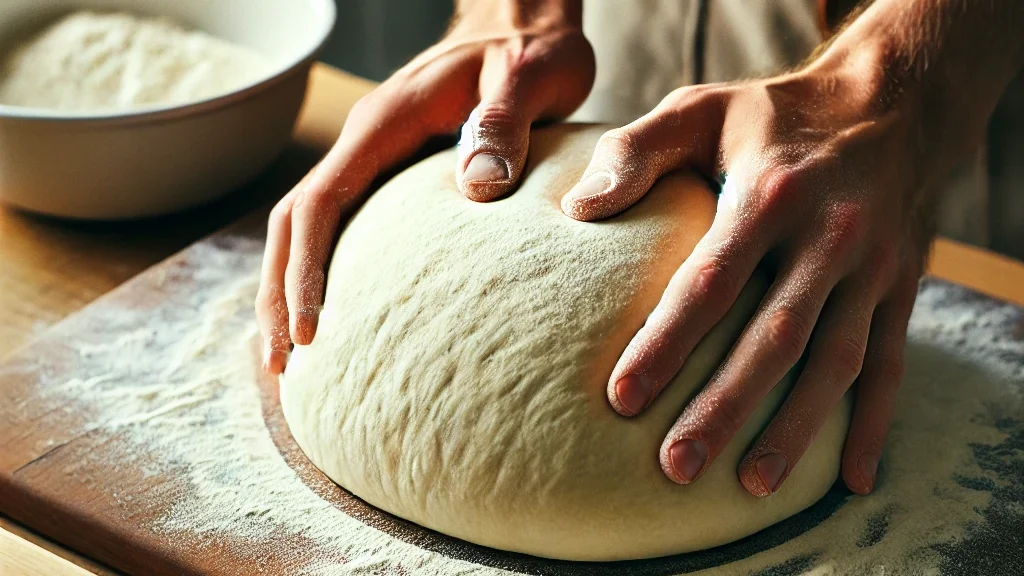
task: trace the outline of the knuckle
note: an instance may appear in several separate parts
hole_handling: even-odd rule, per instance
[[[708,429],[709,436],[719,439],[723,444],[728,442],[734,433],[742,427],[749,415],[749,411],[745,409],[741,399],[733,396],[725,395],[718,395],[714,396],[709,395],[702,401],[701,420],[709,424]]]
[[[851,335],[844,335],[838,339],[831,354],[834,372],[846,383],[853,382],[861,372],[863,365],[866,345],[861,340]]]
[[[783,360],[788,365],[796,364],[803,352],[810,334],[811,326],[808,315],[791,306],[784,306],[773,312],[767,321],[766,335],[768,344]]]
[[[300,219],[310,219],[325,211],[335,200],[335,195],[329,190],[324,188],[308,186],[310,187],[304,187],[296,192],[292,208],[293,217]]]
[[[271,211],[268,219],[270,226],[279,226],[285,223],[290,219],[292,210],[292,204],[283,200],[275,205]]]
[[[794,209],[800,201],[799,197],[802,189],[803,175],[801,170],[791,167],[782,167],[773,169],[763,176],[759,185],[761,200],[760,204],[763,211],[771,213],[777,213]]]
[[[376,102],[378,98],[375,90],[359,98],[352,106],[347,117],[354,120],[365,119],[372,115],[376,106]]]
[[[719,256],[713,256],[697,265],[695,288],[697,298],[716,312],[725,313],[735,300],[740,290],[740,282],[733,268],[726,264],[726,260]]]
[[[696,84],[675,89],[663,98],[660,105],[661,106],[677,110],[687,110],[705,105],[713,105],[717,98],[724,93],[722,85],[717,84]]]
[[[639,152],[640,146],[637,137],[629,130],[624,127],[610,130],[606,132],[600,137],[597,147],[606,153],[621,157],[633,157]]]
[[[519,128],[520,122],[518,115],[510,106],[503,103],[489,103],[479,107],[476,112],[475,117],[475,124],[478,130],[484,133],[502,134]]]
[[[671,108],[685,108],[693,104],[697,97],[702,93],[698,86],[686,86],[673,90],[663,98],[662,105]]]
[[[314,206],[316,193],[305,186],[304,188],[296,191],[292,206],[292,213],[294,218],[300,219],[307,216],[314,210]]]

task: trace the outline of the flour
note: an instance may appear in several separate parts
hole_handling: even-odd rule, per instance
[[[480,563],[463,560],[466,551],[425,550],[356,520],[318,497],[283,460],[265,424],[248,341],[256,329],[252,311],[263,241],[236,236],[194,246],[191,259],[202,266],[167,272],[196,279],[194,291],[168,291],[159,309],[135,309],[105,298],[91,308],[117,340],[85,337],[74,344],[82,362],[77,380],[61,381],[41,366],[42,389],[71,401],[93,429],[106,431],[117,443],[119,459],[84,460],[65,471],[81,483],[92,483],[91,470],[181,478],[170,508],[160,510],[151,531],[193,555],[224,546],[272,574],[273,559],[255,555],[272,547],[282,556],[302,555],[302,574],[510,574],[518,561]],[[735,561],[700,572],[709,576],[751,574],[875,575],[920,574],[1008,574],[1022,572],[1024,558],[1010,556],[1014,534],[1024,534],[1024,446],[1012,443],[1024,441],[1024,344],[1019,336],[1024,317],[1017,308],[979,300],[945,284],[924,283],[910,327],[907,371],[875,494],[868,497],[848,497],[834,514],[783,544],[744,556],[728,546],[720,553]],[[147,511],[154,499],[105,485],[100,488],[116,496],[127,516]],[[615,573],[610,569],[558,563],[543,570],[547,574]],[[653,560],[629,569],[634,574],[673,574],[664,561]]]
[[[154,476],[158,474],[185,477],[187,484],[171,509],[162,511],[154,530],[199,552],[218,538],[228,538],[241,550],[249,550],[248,542],[305,542],[305,550],[313,550],[303,574],[377,574],[403,569],[411,573],[438,574],[452,569],[474,571],[473,565],[399,541],[343,513],[311,491],[281,457],[264,423],[249,341],[256,333],[251,307],[258,287],[259,253],[255,250],[218,249],[199,245],[203,267],[190,273],[203,288],[184,296],[175,308],[139,322],[138,313],[110,305],[100,313],[108,324],[125,330],[112,342],[84,342],[76,347],[90,377],[66,381],[52,390],[59,396],[87,399],[92,429],[111,431],[122,444],[118,461],[85,461],[66,471],[90,483],[89,470],[98,468]],[[241,260],[252,273],[241,278],[231,276]],[[136,499],[121,502],[126,508],[143,507],[149,504]],[[159,362],[140,362],[141,357],[153,358],[154,350],[161,350]],[[151,461],[151,454],[170,455],[166,460]],[[130,375],[134,385],[125,385],[125,375]],[[116,494],[116,485],[106,488]]]
[[[869,498],[853,497],[827,521],[793,541],[734,565],[722,574],[740,574],[783,563],[792,558],[809,557],[807,574],[978,574],[1013,573],[1011,566],[1024,567],[1022,554],[1000,557],[994,566],[977,565],[980,555],[970,556],[968,565],[957,565],[959,553],[986,534],[993,508],[1008,507],[1016,509],[1009,518],[1019,532],[1024,526],[1024,499],[995,501],[993,495],[1008,487],[1019,492],[1024,483],[1018,472],[1024,468],[1024,446],[1016,446],[1024,437],[1024,342],[1013,333],[1024,325],[1024,317],[1017,308],[975,300],[970,307],[961,300],[962,290],[938,284],[924,283],[910,325],[906,375],[898,396],[896,413],[880,469],[877,488]],[[1012,532],[991,537],[990,557],[1013,547]],[[979,455],[992,448],[1003,452],[997,465],[988,467]]]
[[[225,94],[260,79],[270,71],[270,63],[267,58],[249,49],[234,45],[201,32],[188,30],[168,20],[143,18],[123,13],[101,14],[83,11],[68,15],[17,46],[0,63],[0,104],[76,112],[124,111],[149,107],[185,104]]]

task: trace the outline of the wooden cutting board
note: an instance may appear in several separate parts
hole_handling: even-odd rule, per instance
[[[376,573],[501,572],[544,574],[674,574],[736,565],[733,561],[768,553],[839,515],[853,500],[840,486],[808,511],[739,543],[700,553],[648,561],[598,565],[555,562],[481,548],[427,531],[376,511],[332,484],[312,467],[291,440],[281,416],[274,384],[244,365],[211,374],[181,373],[182,363],[214,366],[248,361],[246,332],[254,328],[248,296],[263,247],[265,213],[259,213],[158,265],[60,323],[0,366],[0,512],[78,551],[130,574]],[[300,132],[313,148],[322,149],[333,140],[350,99],[329,90],[313,94]],[[933,281],[950,299],[942,304],[985,313],[1000,303]],[[768,564],[760,574],[798,574],[829,558],[819,551]],[[939,274],[966,261],[984,267],[992,256],[949,252],[957,247],[941,240],[937,254]],[[269,198],[284,192],[309,165],[314,153],[260,185]],[[959,565],[985,567],[985,556],[1004,563],[997,545],[960,549]],[[981,274],[989,290],[1002,279],[1009,287],[995,293],[1017,294],[1012,274]],[[867,542],[885,541],[885,516],[873,519]],[[985,326],[1020,341],[1024,326]],[[1011,516],[1003,532],[1024,531],[1018,516]],[[1008,444],[1000,449],[1013,455],[1023,449]],[[81,274],[82,262],[61,262]],[[1010,358],[1024,368],[1024,357]]]
[[[84,554],[130,574],[290,574],[345,565],[353,554],[342,546],[327,547],[274,519],[274,503],[258,510],[269,513],[261,529],[246,522],[253,510],[240,510],[219,516],[215,522],[236,527],[210,532],[210,517],[197,518],[194,532],[188,512],[175,519],[175,510],[199,509],[207,504],[189,483],[196,479],[181,468],[196,462],[179,462],[182,452],[205,443],[207,437],[269,436],[276,454],[314,494],[331,508],[397,541],[429,552],[441,560],[538,574],[677,573],[714,566],[773,546],[819,523],[849,496],[843,489],[836,489],[818,505],[767,534],[716,551],[645,562],[594,565],[559,562],[487,549],[434,533],[375,510],[330,482],[310,465],[289,435],[278,403],[276,382],[251,369],[229,373],[233,379],[220,385],[252,389],[259,400],[259,418],[235,422],[224,435],[222,421],[208,423],[209,390],[192,389],[176,396],[171,386],[154,389],[154,373],[165,379],[177,345],[194,337],[208,315],[230,327],[235,321],[218,314],[217,299],[228,293],[237,325],[253,327],[250,299],[236,299],[238,279],[253,279],[262,254],[265,214],[258,213],[156,266],[61,323],[0,367],[0,436],[6,443],[0,457],[0,511]],[[140,433],[168,414],[186,430],[171,446]],[[229,341],[203,341],[197,348],[233,348],[229,362],[252,360],[245,330]],[[264,495],[252,486],[226,484],[242,493],[242,500],[257,502]],[[262,467],[241,464],[243,474],[259,475]],[[225,485],[210,484],[208,490],[225,490]],[[244,280],[240,283],[251,291],[255,284]],[[188,353],[187,362],[200,362]]]
[[[558,562],[483,548],[430,532],[377,511],[334,485],[311,466],[289,436],[277,400],[277,384],[257,373],[247,338],[256,330],[250,307],[263,246],[265,214],[258,213],[154,267],[64,321],[0,367],[0,440],[0,511],[82,553],[130,574],[432,573],[468,570],[538,574],[678,574],[721,566],[769,551],[815,528],[847,504],[852,497],[839,485],[810,510],[740,542],[705,552],[638,562],[591,564]],[[1005,304],[932,280],[926,285],[942,291],[943,306],[966,306],[982,315]],[[818,555],[777,562],[766,574],[796,574],[814,566]],[[985,326],[1021,340],[1020,324]],[[970,563],[990,550],[957,550]],[[1024,371],[1024,358],[1011,357]]]

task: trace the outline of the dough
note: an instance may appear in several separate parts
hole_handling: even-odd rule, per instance
[[[674,420],[729,350],[767,287],[758,276],[725,320],[702,342],[679,375],[647,412],[633,419],[618,416],[606,401],[606,383],[619,354],[653,309],[670,278],[712,222],[716,200],[699,178],[680,174],[663,178],[641,202],[621,216],[598,223],[580,223],[561,215],[559,201],[581,175],[605,126],[561,125],[533,132],[526,179],[512,196],[490,204],[471,203],[454,188],[455,151],[442,152],[401,173],[373,195],[344,231],[330,267],[325,304],[314,344],[296,348],[281,384],[281,402],[293,435],[312,462],[337,483],[374,506],[421,525],[478,544],[552,558],[579,560],[610,560],[651,557],[708,548],[742,538],[806,508],[822,496],[836,479],[849,412],[849,398],[835,411],[779,492],[762,500],[746,494],[736,476],[737,464],[782,401],[792,378],[777,386],[726,450],[697,483],[682,487],[665,478],[658,464],[658,447]]]

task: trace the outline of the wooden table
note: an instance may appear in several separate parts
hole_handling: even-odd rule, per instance
[[[335,140],[347,113],[357,99],[374,87],[373,83],[322,65],[314,69],[306,105],[300,118],[294,144],[277,165],[257,183],[210,206],[181,215],[138,223],[116,224],[70,223],[41,218],[0,207],[0,334],[0,360],[49,327],[141,271],[252,210],[272,202],[283,180],[296,180]],[[1024,263],[941,238],[935,244],[928,274],[966,286],[985,294],[1024,305]],[[57,545],[0,516],[0,574],[15,576],[31,574],[61,575],[108,574],[114,573]]]

